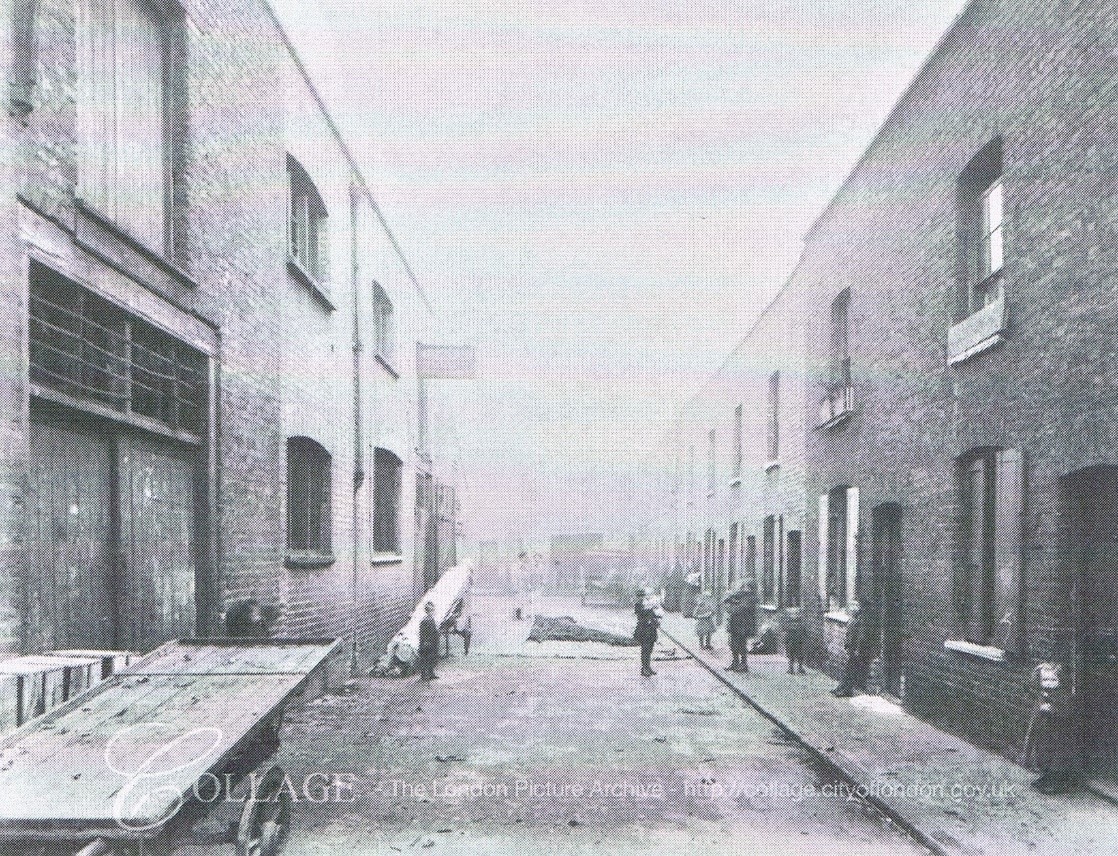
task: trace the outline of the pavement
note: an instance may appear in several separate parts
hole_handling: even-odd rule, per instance
[[[836,681],[811,668],[806,675],[787,675],[787,662],[782,655],[750,655],[748,675],[724,670],[730,659],[725,632],[716,633],[713,652],[699,649],[692,620],[668,612],[661,632],[779,728],[857,787],[857,792],[935,853],[970,856],[1019,853],[1070,854],[1118,853],[1118,808],[1095,793],[1086,791],[1064,796],[1045,796],[1029,787],[1036,774],[937,729],[881,697],[866,694],[843,700],[829,695]]]

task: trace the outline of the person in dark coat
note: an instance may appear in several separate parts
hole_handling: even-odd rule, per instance
[[[419,626],[419,641],[416,664],[419,671],[420,679],[429,681],[438,677],[434,672],[434,668],[437,658],[438,646],[440,635],[438,625],[433,616],[434,612],[434,604],[428,600],[424,607],[426,613]]]
[[[635,610],[637,622],[634,632],[634,639],[641,644],[641,675],[647,677],[657,674],[651,667],[651,658],[654,646],[658,636],[658,629],[660,618],[656,611],[660,608],[651,588],[644,588],[635,605]]]
[[[803,663],[803,649],[806,642],[807,633],[801,609],[797,607],[787,607],[784,612],[782,619],[782,627],[784,635],[784,645],[788,663],[788,674],[806,674]]]
[[[849,697],[865,691],[871,657],[869,632],[863,610],[855,602],[850,609],[850,617],[847,625],[844,646],[847,658],[841,681],[830,693],[837,697]]]
[[[1062,794],[1075,789],[1078,776],[1078,759],[1079,753],[1073,695],[1064,667],[1058,663],[1047,662],[1036,665],[1032,673],[1031,682],[1035,698],[1034,707],[1026,736],[1025,765],[1041,774],[1031,785],[1044,794]]]
[[[747,581],[743,587],[727,596],[724,600],[728,611],[727,628],[732,661],[726,670],[744,673],[748,673],[748,639],[756,633],[756,611],[758,603],[756,592],[756,584],[752,581]]]

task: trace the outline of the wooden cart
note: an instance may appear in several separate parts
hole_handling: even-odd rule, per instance
[[[220,803],[249,773],[252,796],[245,799],[237,836],[238,856],[271,856],[280,850],[290,821],[291,794],[282,769],[267,763],[278,747],[284,704],[306,691],[311,682],[320,687],[331,657],[341,651],[340,639],[229,639],[180,640],[165,644],[126,669],[0,740],[0,853],[95,856],[130,856],[170,852],[174,840],[211,806]]]

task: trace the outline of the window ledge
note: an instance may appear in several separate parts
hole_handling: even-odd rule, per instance
[[[832,390],[820,403],[820,410],[816,427],[820,430],[826,430],[846,422],[855,413],[853,388],[850,384]]]
[[[948,333],[948,365],[956,365],[1003,342],[1005,337],[1006,318],[1004,292],[1000,291],[997,298],[988,305],[974,312],[966,318],[950,327]]]
[[[310,569],[326,567],[335,564],[336,558],[332,553],[304,552],[290,552],[285,556],[284,565],[289,568]]]
[[[289,255],[287,261],[288,271],[309,290],[313,296],[331,312],[336,311],[336,307],[327,294],[322,284],[293,256]]]
[[[370,559],[370,564],[377,565],[382,565],[401,564],[403,561],[403,554],[397,553],[377,552]]]
[[[943,643],[946,649],[973,656],[995,662],[1004,662],[1006,658],[1004,650],[991,646],[974,643],[962,640],[948,640]]]
[[[198,286],[193,278],[165,255],[134,236],[111,217],[79,197],[75,199],[76,215],[73,227],[74,240],[81,248],[91,252],[107,264],[130,278],[143,284],[151,283],[162,284],[166,290],[181,285],[193,290]]]
[[[848,623],[851,618],[850,614],[845,609],[829,611],[824,613],[824,618],[831,621],[844,624]]]
[[[399,373],[383,355],[379,353],[375,353],[374,358],[378,364],[388,372],[392,377],[394,379],[398,380],[400,376]]]
[[[779,607],[777,605],[770,603],[763,603],[758,605],[760,609],[764,610],[768,612],[775,613],[779,611]]]
[[[781,464],[778,459],[774,459],[769,461],[764,464],[764,472],[769,473],[780,468]]]

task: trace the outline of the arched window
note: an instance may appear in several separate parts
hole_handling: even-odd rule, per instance
[[[331,555],[332,514],[331,507],[332,482],[331,475],[332,458],[323,446],[308,437],[293,437],[287,441],[287,470],[288,474],[287,495],[288,506],[287,523],[287,547],[292,553],[318,556]]]
[[[302,276],[309,277],[313,285],[321,287],[327,279],[326,209],[320,194],[304,168],[293,158],[288,156],[289,197],[289,261]]]

